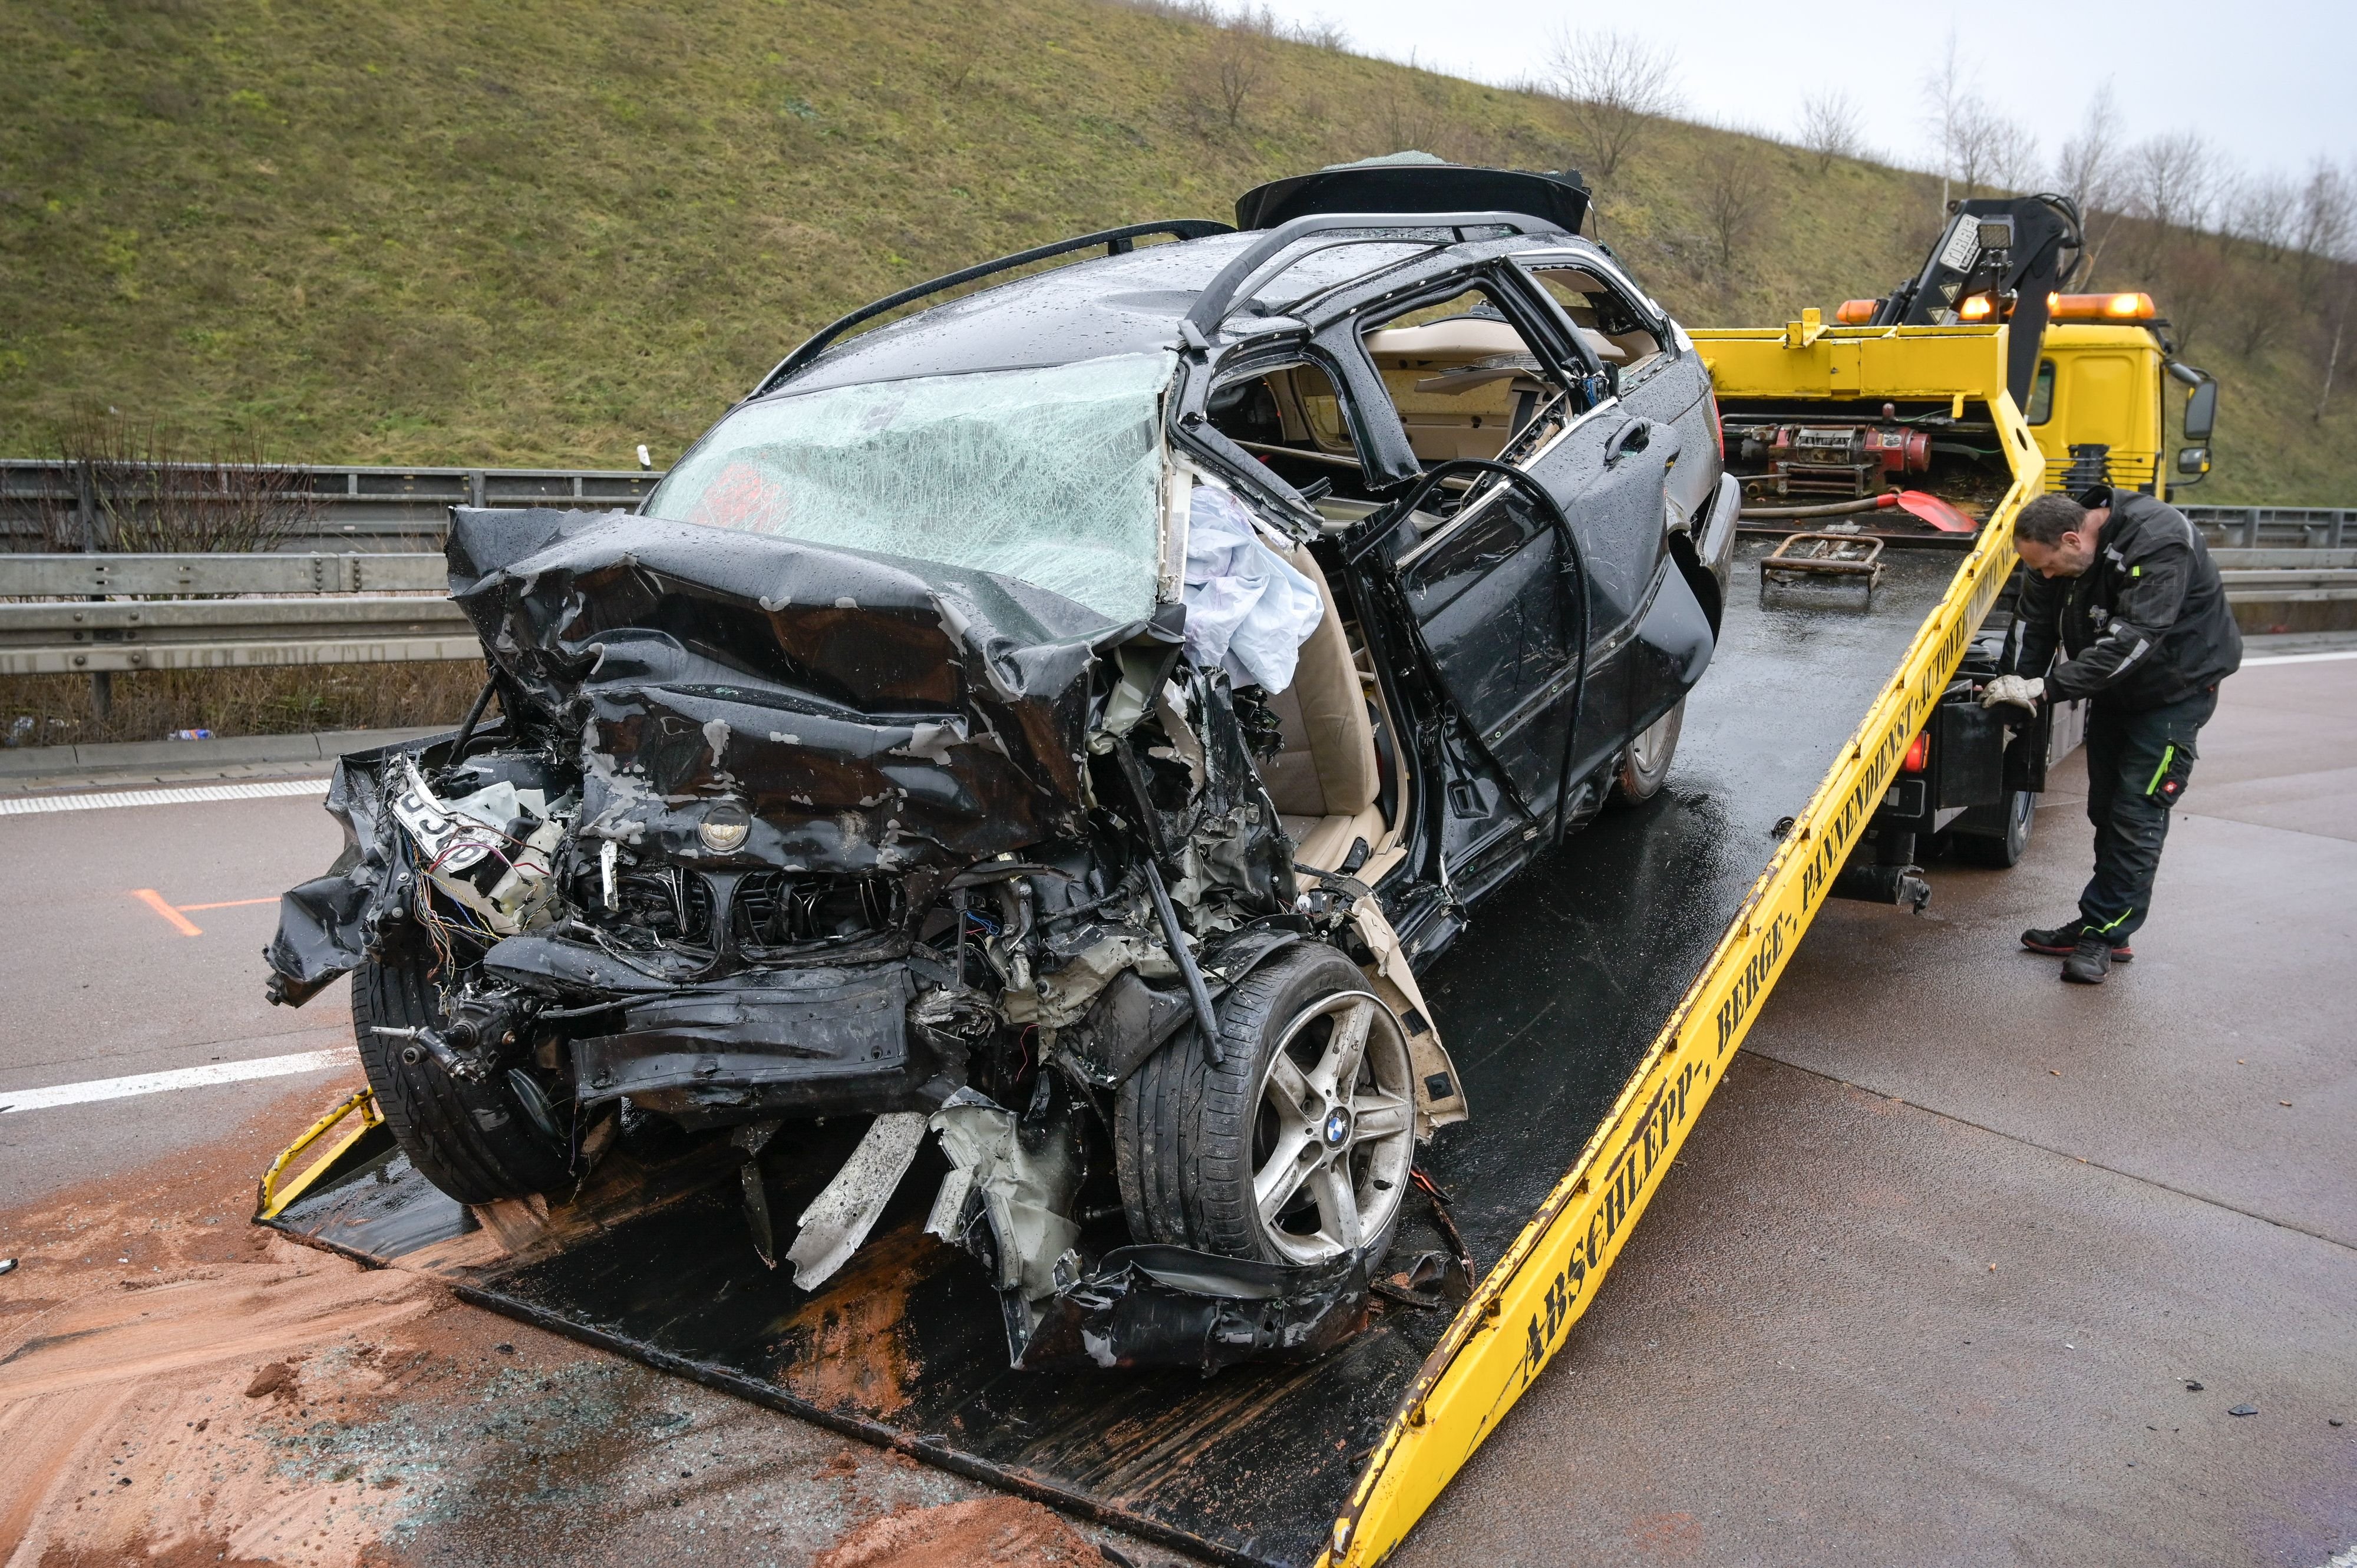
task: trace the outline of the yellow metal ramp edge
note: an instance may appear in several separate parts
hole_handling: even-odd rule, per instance
[[[1565,1342],[1568,1328],[1584,1314],[1838,873],[2015,565],[2011,540],[2014,514],[2041,486],[2044,462],[2020,414],[2000,387],[1974,387],[1973,397],[1986,400],[2009,448],[2015,478],[1935,610],[1918,630],[1898,669],[1793,824],[1706,965],[1599,1127],[1513,1244],[1485,1277],[1425,1363],[1335,1525],[1322,1563],[1337,1568],[1379,1563],[1401,1541]],[[1990,334],[1981,331],[1974,370],[1990,361]]]

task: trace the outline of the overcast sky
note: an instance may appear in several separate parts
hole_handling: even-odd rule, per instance
[[[1687,117],[1791,134],[1804,97],[1829,85],[1846,91],[1859,108],[1868,143],[1891,161],[1928,168],[1935,162],[1925,121],[1923,78],[1942,52],[1951,22],[1975,85],[1990,105],[2031,124],[2050,162],[2101,81],[2112,78],[2129,138],[2196,127],[2243,167],[2299,172],[2319,154],[2357,164],[2357,0],[2038,0],[2032,5],[1863,5],[1855,0],[1653,0],[1620,7],[1490,0],[1475,7],[1407,0],[1275,0],[1268,8],[1295,22],[1329,17],[1349,30],[1353,48],[1483,81],[1508,83],[1543,66],[1548,34],[1559,25],[1616,27],[1676,50]]]

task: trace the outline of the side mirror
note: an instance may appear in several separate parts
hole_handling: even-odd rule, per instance
[[[2177,454],[2176,466],[2179,474],[2194,482],[2207,474],[2211,467],[2211,450],[2206,445],[2182,446]]]
[[[2172,363],[2169,368],[2172,377],[2190,383],[2183,416],[2183,435],[2188,442],[2206,443],[2213,434],[2218,392],[2217,382],[2204,372],[2189,367]]]

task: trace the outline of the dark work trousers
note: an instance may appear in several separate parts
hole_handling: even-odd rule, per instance
[[[2145,710],[2122,710],[2097,697],[2090,704],[2084,737],[2089,789],[2086,811],[2095,829],[2095,870],[2081,898],[2080,914],[2087,930],[2104,934],[2118,947],[2145,921],[2172,808],[2183,795],[2195,759],[2197,733],[2214,713],[2217,698],[2214,687],[2172,703]]]

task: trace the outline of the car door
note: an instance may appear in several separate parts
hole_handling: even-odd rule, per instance
[[[1699,459],[1713,436],[1707,396],[1710,381],[1689,342],[1673,322],[1623,274],[1603,259],[1577,252],[1540,252],[1519,255],[1516,262],[1541,285],[1549,299],[1606,358],[1620,397],[1631,413],[1677,426],[1685,456]],[[1693,518],[1709,503],[1717,477],[1712,463],[1690,460],[1671,473],[1670,496],[1680,521]]]
[[[1609,401],[1534,457],[1529,468],[1562,501],[1579,542],[1587,583],[1586,679],[1568,776],[1578,780],[1610,762],[1629,738],[1677,700],[1701,670],[1692,660],[1692,632],[1699,627],[1707,658],[1708,624],[1682,575],[1671,568],[1667,547],[1666,484],[1681,446],[1674,426],[1644,418],[1618,399]]]
[[[1516,258],[1586,344],[1621,357],[1613,363],[1618,396],[1535,461],[1549,485],[1566,496],[1591,563],[1591,708],[1584,705],[1575,778],[1676,704],[1706,668],[1714,642],[1708,616],[1670,556],[1670,532],[1697,514],[1717,481],[1717,466],[1707,456],[1706,378],[1667,321],[1609,266],[1568,252]]]
[[[1541,815],[1552,811],[1563,761],[1563,737],[1572,679],[1577,668],[1575,590],[1564,569],[1557,532],[1532,497],[1506,491],[1469,515],[1451,520],[1400,560],[1400,589],[1432,658],[1435,673],[1469,729],[1495,760],[1531,812]],[[1450,801],[1456,816],[1505,817],[1505,803],[1482,798],[1478,789],[1471,797],[1461,791]]]
[[[1577,629],[1581,619],[1577,575],[1555,517],[1538,497],[1508,485],[1495,485],[1486,496],[1476,490],[1457,512],[1402,551],[1396,561],[1400,588],[1448,700],[1529,814],[1544,820],[1552,814],[1562,776],[1565,734],[1581,658]],[[1551,402],[1601,395],[1601,377],[1593,361],[1571,358],[1568,338],[1518,295],[1526,285],[1485,267],[1458,276],[1436,292],[1463,291],[1451,305],[1478,297],[1483,320],[1523,336],[1529,356],[1512,356],[1515,383]],[[1452,787],[1451,812],[1501,829],[1524,821],[1477,779]],[[1361,353],[1377,322],[1353,323]],[[1387,396],[1374,413],[1386,422],[1401,413]]]

